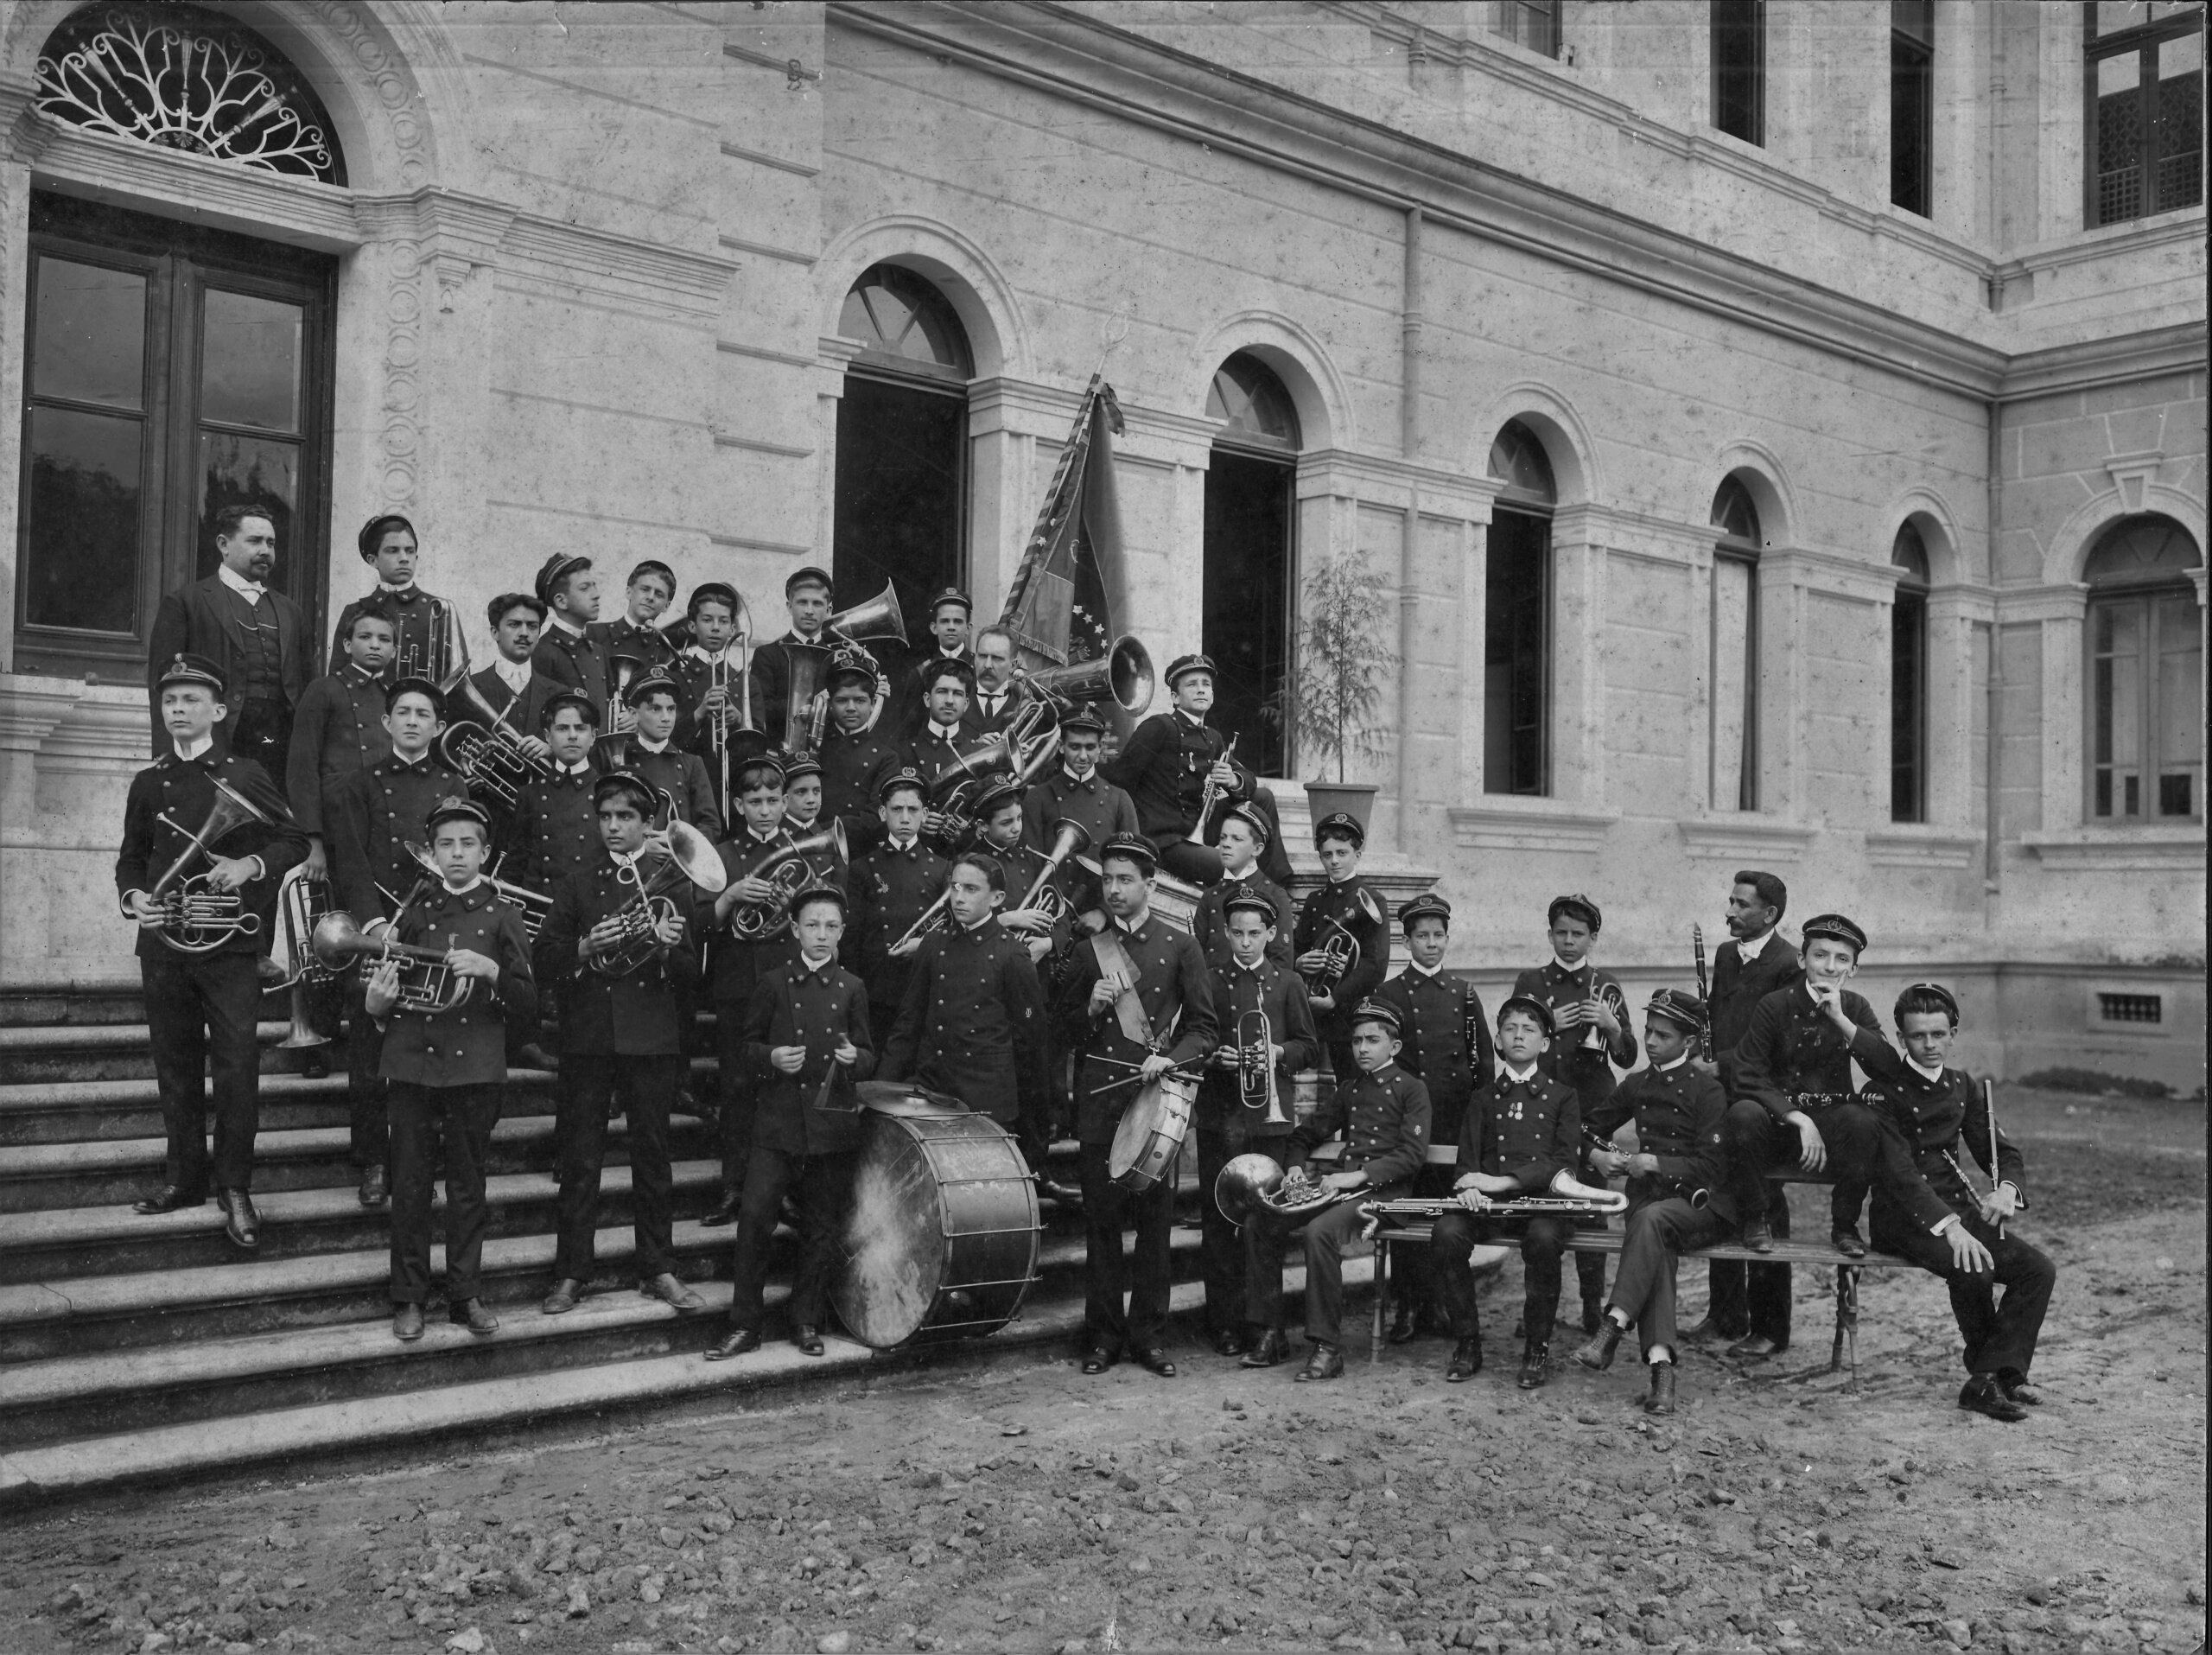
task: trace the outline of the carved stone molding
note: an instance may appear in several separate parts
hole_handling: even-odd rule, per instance
[[[1747,865],[1800,861],[1819,830],[1777,819],[1747,816],[1740,818],[1709,817],[1679,819],[1677,827],[1688,855],[1695,859],[1737,861]]]

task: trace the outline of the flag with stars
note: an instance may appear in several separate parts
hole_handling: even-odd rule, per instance
[[[1124,427],[1113,388],[1094,374],[1084,395],[1055,473],[1010,589],[1001,621],[1013,634],[1018,647],[1055,666],[1100,657],[1114,636],[1112,582],[1120,579],[1122,546],[1110,439]]]

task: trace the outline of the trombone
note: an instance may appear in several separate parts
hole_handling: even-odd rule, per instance
[[[156,818],[162,824],[187,836],[188,843],[147,894],[150,902],[163,911],[158,933],[165,945],[180,952],[195,956],[213,953],[236,937],[259,935],[262,917],[246,909],[240,893],[214,890],[207,872],[187,873],[186,869],[196,859],[213,861],[213,845],[238,828],[251,824],[276,826],[277,821],[221,780],[211,780],[217,796],[199,831],[190,831],[165,812]]]

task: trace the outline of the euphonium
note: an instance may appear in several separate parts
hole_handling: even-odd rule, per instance
[[[1236,1025],[1235,1051],[1240,1098],[1245,1108],[1267,1111],[1262,1123],[1278,1126],[1289,1123],[1281,1104],[1273,1052],[1272,1028],[1264,1012],[1256,1009],[1241,1014]]]
[[[397,961],[400,971],[399,1005],[433,1015],[456,1008],[469,997],[474,981],[455,976],[446,963],[448,949],[398,943],[389,926],[379,935],[365,934],[349,913],[334,910],[316,923],[310,945],[318,958],[335,971],[347,969],[355,960]]]
[[[192,832],[165,813],[157,819],[175,831],[187,834],[188,842],[148,894],[150,901],[163,911],[164,923],[157,933],[168,946],[185,954],[200,955],[213,952],[234,937],[258,935],[261,926],[260,915],[245,910],[241,894],[213,890],[207,872],[188,874],[185,871],[194,860],[213,860],[212,846],[232,832],[248,824],[275,825],[276,821],[220,780],[212,781],[217,796],[199,831]]]
[[[652,829],[668,834],[672,856],[649,880],[639,873],[635,859],[617,868],[637,889],[632,901],[611,918],[619,924],[621,934],[607,951],[594,954],[589,964],[601,976],[624,977],[645,965],[661,949],[657,926],[665,919],[681,917],[670,892],[684,881],[711,894],[724,889],[728,875],[707,836],[676,815],[673,799],[666,790],[657,790],[661,801]]]
[[[1079,856],[1090,844],[1090,832],[1077,822],[1064,818],[1056,823],[1053,847],[1039,875],[1014,911],[1036,912],[1054,926],[1067,917],[1067,901],[1054,882],[1058,871],[1069,858]]]
[[[814,879],[809,857],[825,850],[834,850],[841,861],[849,860],[842,820],[833,818],[827,827],[804,838],[786,837],[783,843],[761,848],[732,878],[760,877],[775,887],[777,894],[767,907],[734,907],[728,924],[732,933],[746,940],[760,940],[778,933],[786,922],[791,901]]]
[[[281,1049],[306,1049],[328,1043],[329,1037],[314,1027],[308,1003],[308,985],[329,981],[337,975],[315,957],[309,944],[315,926],[331,908],[329,882],[308,880],[296,866],[288,874],[279,889],[279,911],[283,920],[287,956],[289,1027]]]
[[[436,740],[441,760],[467,778],[471,786],[511,811],[518,805],[523,790],[532,781],[551,779],[558,772],[550,760],[530,752],[522,745],[522,737],[506,720],[521,701],[519,695],[505,712],[496,712],[468,676],[465,652],[454,677],[442,687],[449,703],[456,697],[484,719],[482,725],[464,719],[452,719]]]

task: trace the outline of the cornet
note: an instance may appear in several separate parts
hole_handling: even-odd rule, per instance
[[[1324,958],[1322,964],[1307,979],[1310,990],[1317,994],[1331,992],[1357,960],[1361,952],[1357,939],[1344,926],[1331,916],[1321,915],[1319,921],[1325,929],[1318,944]]]
[[[334,972],[347,969],[357,960],[394,960],[399,963],[399,1007],[433,1015],[454,1009],[469,998],[474,980],[454,975],[447,963],[448,949],[398,943],[389,926],[378,936],[365,935],[350,914],[337,910],[326,914],[315,926],[311,944],[315,955]]]
[[[1201,802],[1194,824],[1185,837],[1185,843],[1203,845],[1207,823],[1222,798],[1224,788],[1209,775],[1202,793]],[[1229,760],[1241,737],[1240,732],[1232,735],[1222,754],[1223,761]]]
[[[207,872],[188,874],[185,869],[196,860],[213,861],[213,846],[237,829],[251,824],[276,826],[276,821],[220,780],[211,781],[217,796],[199,831],[193,833],[164,812],[157,819],[175,831],[187,834],[188,843],[147,894],[151,903],[163,911],[163,923],[156,934],[171,949],[191,956],[215,952],[235,937],[259,935],[261,917],[245,909],[241,894],[214,890]]]
[[[1235,1053],[1241,1102],[1246,1108],[1266,1111],[1262,1124],[1285,1125],[1291,1123],[1281,1104],[1273,1052],[1272,1028],[1264,1012],[1255,1009],[1241,1015],[1237,1022]]]

